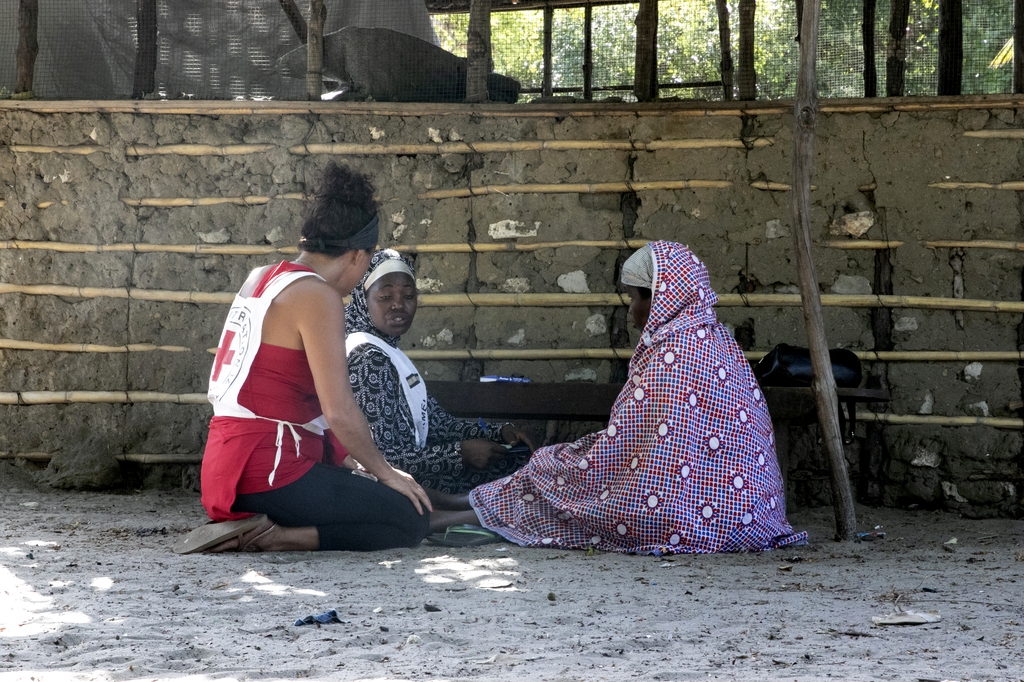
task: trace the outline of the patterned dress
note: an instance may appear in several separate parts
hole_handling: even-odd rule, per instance
[[[368,342],[353,350],[348,356],[348,368],[354,396],[369,424],[376,444],[391,465],[412,475],[421,486],[448,493],[464,493],[481,484],[507,475],[524,465],[529,455],[504,457],[495,468],[483,471],[464,466],[461,451],[461,440],[482,439],[501,442],[501,424],[484,425],[455,418],[444,410],[432,397],[427,397],[428,433],[425,445],[418,448],[409,404],[401,386],[399,373],[386,354]],[[353,290],[351,301],[346,307],[346,333],[363,332],[371,334],[396,348],[400,337],[389,336],[377,329],[369,316],[363,282]],[[388,258],[402,258],[393,250],[381,250],[374,254],[367,275]]]
[[[717,321],[712,307],[717,300],[703,263],[682,244],[655,241],[653,292],[650,316],[630,365],[628,381],[613,406],[608,428],[572,443],[539,448],[525,467],[510,476],[474,489],[469,499],[486,527],[521,545],[663,554],[765,550],[806,541],[806,533],[795,534],[786,519],[783,483],[775,453],[772,426],[765,402],[747,361],[726,328]]]

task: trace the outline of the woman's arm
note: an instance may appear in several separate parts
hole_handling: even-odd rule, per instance
[[[369,426],[353,395],[348,374],[345,347],[344,309],[342,296],[334,289],[322,282],[307,278],[292,285],[279,295],[274,305],[283,304],[301,339],[301,345],[305,351],[323,413],[332,431],[351,456],[380,481],[409,498],[421,514],[424,507],[432,511],[427,495],[409,474],[397,470],[388,464],[374,443]]]

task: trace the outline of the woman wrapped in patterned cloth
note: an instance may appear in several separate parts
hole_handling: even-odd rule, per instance
[[[415,317],[418,296],[413,265],[395,251],[386,248],[375,253],[366,274],[353,291],[346,312],[348,370],[354,395],[369,424],[376,444],[391,465],[410,474],[431,493],[464,493],[478,485],[509,474],[522,466],[534,448],[529,434],[511,424],[489,425],[454,418],[429,396],[421,376],[409,358],[397,347],[401,336],[408,331]],[[510,452],[504,445],[521,444],[528,446]]]
[[[473,510],[448,516],[450,523],[476,522],[520,545],[663,554],[765,550],[805,542],[806,533],[795,534],[786,519],[784,489],[776,456],[771,422],[763,396],[743,354],[712,308],[717,300],[704,265],[686,246],[669,242],[654,242],[632,255],[623,267],[622,282],[631,296],[630,316],[643,335],[629,366],[629,378],[614,405],[607,428],[573,443],[541,447],[523,469],[505,478],[475,488],[468,497]]]

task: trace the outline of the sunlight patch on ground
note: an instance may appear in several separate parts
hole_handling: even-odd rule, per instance
[[[290,586],[277,583],[263,575],[253,570],[249,570],[239,579],[244,583],[248,583],[253,585],[254,589],[277,596],[283,596],[291,594],[305,595],[321,597],[327,596],[325,592],[304,588],[297,588]]]
[[[113,579],[109,577],[94,577],[90,583],[91,587],[99,591],[109,591],[113,585]]]
[[[513,570],[518,564],[513,558],[482,558],[466,562],[447,555],[420,560],[421,567],[414,570],[421,577],[425,583],[440,584],[460,582],[469,583],[478,588],[495,589],[512,588],[520,573]]]
[[[57,631],[63,624],[74,623],[88,623],[91,619],[83,613],[75,611],[58,612],[49,610],[52,606],[53,600],[36,592],[30,585],[16,576],[11,570],[4,566],[0,566],[0,638],[32,636]]]

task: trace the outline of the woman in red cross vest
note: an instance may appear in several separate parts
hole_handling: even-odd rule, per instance
[[[377,209],[369,179],[331,162],[326,169],[301,233],[298,259],[253,270],[236,297],[225,322],[210,377],[209,398],[215,409],[202,467],[202,502],[212,522],[191,532],[174,546],[179,553],[203,551],[368,550],[417,545],[428,532],[430,503],[424,490],[409,475],[390,466],[375,446],[368,424],[353,397],[347,372],[343,299],[364,275],[378,239]]]

